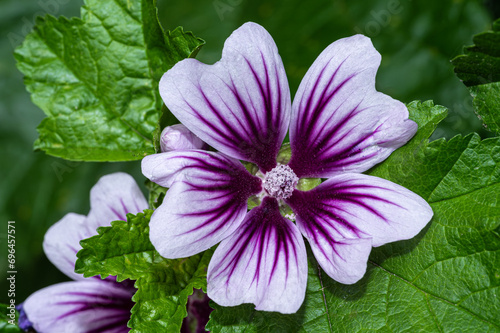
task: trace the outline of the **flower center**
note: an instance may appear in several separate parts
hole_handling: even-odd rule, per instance
[[[269,195],[278,199],[285,199],[289,198],[292,194],[299,180],[291,168],[287,165],[278,164],[278,165],[266,174],[264,179],[263,184],[265,190]]]

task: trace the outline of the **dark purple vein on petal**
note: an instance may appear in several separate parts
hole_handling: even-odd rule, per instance
[[[315,83],[312,92],[311,92],[304,110],[300,124],[303,126],[307,124],[310,125],[315,125],[323,109],[319,107],[321,102],[321,105],[327,104],[322,102],[327,91],[336,77],[339,71],[346,59],[341,63],[330,78],[329,78],[325,88],[321,93],[321,95],[318,99],[315,106],[311,105],[313,101],[312,100],[315,95],[317,89],[323,76],[323,75],[332,59],[331,59],[325,67],[321,70],[320,74]],[[309,126],[303,130],[302,126],[298,131],[306,137],[308,137],[312,134],[310,132],[314,126]],[[336,93],[350,78],[346,79],[339,85],[338,85],[330,95],[328,99],[329,101],[332,96],[336,94]]]
[[[327,230],[327,226],[331,228],[338,233],[338,238],[352,238],[352,235],[346,235],[338,229],[337,225],[344,227],[359,237],[362,233],[358,228],[350,223],[346,220],[329,210],[322,208],[323,204],[310,201],[306,203],[307,199],[305,197],[304,192],[295,191],[293,196],[286,201],[291,207],[296,215],[302,220],[303,227],[307,229],[309,234],[318,245],[320,237],[327,241],[335,253],[342,259],[335,246],[343,244],[341,240],[336,240],[333,234]],[[319,247],[325,257],[329,258],[323,247]]]
[[[218,111],[210,101],[200,86],[200,91],[204,100],[217,118],[218,120],[224,127],[233,137],[230,136],[223,132],[218,131],[218,134],[222,136],[227,140],[230,142],[233,140],[243,140],[243,138],[240,133],[233,128],[227,121]],[[203,119],[203,122],[208,125],[210,123]],[[215,125],[211,124],[210,128],[211,127],[215,128]],[[199,113],[198,116],[200,117]]]
[[[203,218],[203,222],[195,227],[180,234],[181,236],[213,226],[209,232],[196,240],[201,241],[212,236],[225,227],[224,221],[231,221],[235,219],[244,207],[246,207],[246,202],[250,196],[258,193],[261,189],[260,180],[248,173],[241,164],[233,165],[221,155],[205,154],[212,157],[209,159],[204,159],[200,157],[190,156],[181,157],[187,161],[186,165],[178,171],[183,172],[188,176],[183,181],[187,188],[184,192],[201,193],[206,193],[207,198],[206,201],[213,201],[215,206],[202,210],[197,210],[183,213],[183,217],[199,217]],[[191,173],[189,169],[193,169],[194,173]]]
[[[319,137],[323,131],[325,127],[331,125],[329,122],[335,113],[324,123],[321,129],[318,133],[314,139],[309,141],[314,150],[318,150],[318,148],[327,150],[328,149],[339,144],[343,139],[346,135],[342,136],[338,140],[333,142],[331,141],[336,134],[346,126],[348,126],[349,120],[363,110],[357,110],[360,104],[359,102],[357,106],[346,115],[330,129],[326,135],[325,133],[321,139]],[[335,112],[339,109],[342,105],[339,105]],[[354,129],[350,128],[347,134]]]
[[[228,143],[226,142],[231,142],[236,139],[229,136],[218,127],[213,124],[213,123],[206,121],[204,117],[202,117],[198,111],[186,100],[185,101],[186,105],[195,113],[196,117],[201,121],[209,128],[219,136],[223,139],[227,141],[225,142],[224,142],[211,135],[212,138],[218,141],[223,144]],[[216,116],[220,119],[220,116],[216,112]]]
[[[228,278],[225,282],[227,286],[238,265],[246,265],[247,270],[252,258],[256,258],[256,268],[253,273],[252,282],[259,283],[264,282],[269,285],[276,271],[280,260],[285,260],[286,270],[286,277],[288,277],[290,255],[295,258],[295,263],[298,263],[297,251],[291,231],[278,210],[276,201],[275,205],[265,202],[260,206],[254,209],[258,210],[250,214],[252,214],[242,226],[243,230],[231,249],[227,254],[223,264],[216,268],[217,273],[214,278],[227,274]],[[270,256],[265,254],[268,252],[273,244],[275,248],[271,263],[267,263],[267,268],[271,264],[271,271],[266,273],[270,278],[266,281],[261,281],[263,259]],[[265,199],[276,200],[270,198]]]
[[[130,318],[130,313],[126,313],[122,314],[106,318],[107,320],[111,319],[115,319],[115,321],[107,324],[107,325],[97,327],[97,328],[90,330],[86,330],[85,333],[98,333],[105,332],[109,330],[121,327],[123,327],[123,331],[128,330],[127,323]]]

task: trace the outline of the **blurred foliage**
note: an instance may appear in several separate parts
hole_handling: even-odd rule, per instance
[[[405,102],[431,99],[450,108],[450,115],[443,123],[434,137],[447,136],[481,130],[480,123],[473,114],[471,98],[465,87],[454,75],[450,60],[462,52],[462,46],[472,44],[472,36],[489,28],[498,8],[495,1],[489,1],[489,7],[485,7],[482,0],[423,0],[329,1],[323,0],[305,1],[293,0],[285,2],[256,0],[166,1],[159,0],[160,19],[167,30],[180,25],[208,42],[197,56],[202,61],[210,63],[219,60],[224,40],[232,31],[246,21],[254,21],[263,25],[276,40],[288,74],[292,95],[296,90],[302,77],[318,54],[334,40],[360,32],[371,37],[375,46],[383,55],[377,83],[379,90]],[[0,74],[2,78],[0,93],[0,137],[1,141],[0,178],[0,217],[2,222],[0,260],[0,267],[6,267],[6,221],[16,220],[17,260],[17,301],[19,302],[36,290],[67,278],[48,262],[42,250],[43,236],[48,227],[69,212],[88,214],[90,189],[100,176],[119,170],[131,173],[141,185],[145,179],[140,175],[140,163],[75,163],[48,156],[40,152],[32,153],[32,146],[37,136],[36,127],[44,117],[43,112],[32,104],[23,84],[21,75],[14,66],[13,50],[30,30],[34,21],[34,16],[48,13],[56,15],[79,16],[80,1],[55,0],[28,1],[0,0],[0,29],[4,38],[0,41]],[[5,291],[5,270],[0,271],[1,287]],[[0,302],[5,302],[6,295],[2,295]]]

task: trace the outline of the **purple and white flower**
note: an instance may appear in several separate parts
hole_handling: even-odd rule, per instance
[[[143,174],[152,181],[169,189],[162,204],[153,214],[150,225],[150,239],[161,255],[167,258],[187,257],[205,250],[219,243],[208,268],[208,296],[220,305],[229,306],[254,302],[256,309],[286,313],[296,312],[304,300],[307,277],[307,256],[302,235],[307,239],[318,262],[329,276],[342,283],[353,284],[363,277],[371,248],[395,241],[412,238],[429,222],[433,214],[431,208],[421,197],[394,183],[362,173],[385,159],[415,134],[418,126],[408,118],[408,111],[404,104],[375,90],[375,77],[381,58],[368,38],[360,35],[335,41],[322,52],[306,74],[292,103],[285,71],[275,43],[266,30],[255,23],[247,23],[235,31],[225,42],[221,60],[213,65],[205,65],[194,59],[182,60],[165,74],[160,83],[160,93],[166,105],[185,126],[202,140],[219,151],[181,150],[147,156],[142,163]],[[277,164],[277,155],[289,130],[291,157],[288,164]],[[327,179],[312,190],[300,190],[304,178]],[[255,164],[259,169],[255,174],[248,171],[239,160]],[[261,204],[247,212],[248,198],[258,198]]]
[[[49,229],[45,235],[43,245],[44,251],[50,261],[62,272],[75,281],[60,283],[42,289],[29,296],[21,307],[21,313],[27,316],[21,324],[25,329],[32,325],[38,333],[63,332],[106,332],[111,333],[128,332],[127,323],[130,317],[130,311],[133,305],[132,297],[135,292],[132,282],[127,280],[118,283],[112,276],[102,280],[99,276],[88,278],[74,272],[77,252],[81,249],[79,241],[97,235],[96,228],[103,226],[109,226],[112,220],[125,220],[128,213],[136,214],[148,208],[148,204],[144,196],[132,177],[124,173],[115,173],[101,178],[91,190],[90,197],[90,211],[87,216],[71,213],[66,215]]]

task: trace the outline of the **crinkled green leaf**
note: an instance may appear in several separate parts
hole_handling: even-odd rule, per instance
[[[98,228],[98,235],[81,241],[82,249],[78,253],[75,271],[87,277],[98,275],[105,277],[109,275],[116,276],[118,281],[126,279],[137,280],[135,286],[138,290],[133,297],[134,305],[129,323],[132,332],[159,332],[166,331],[171,332],[180,331],[183,319],[187,315],[186,306],[188,296],[193,293],[193,288],[200,289],[206,289],[206,271],[211,255],[210,251],[187,258],[171,260],[162,258],[156,251],[149,240],[149,223],[153,210],[147,210],[136,215],[127,214],[128,221],[115,221],[111,223],[111,227],[104,227]]]
[[[11,322],[17,323],[18,318],[18,314],[19,315],[17,311],[15,311],[15,317],[13,320],[10,316],[10,309],[7,307],[11,305],[4,304],[0,304],[0,333],[22,333],[23,331],[17,325],[13,325]]]
[[[365,278],[353,285],[343,285],[332,280],[320,269],[310,251],[308,283],[305,302],[296,314],[289,315],[255,311],[253,305],[225,308],[212,303],[216,310],[212,313],[208,328],[213,332],[329,332],[500,332],[500,238],[498,233],[500,222],[500,138],[482,140],[476,135],[458,136],[449,141],[441,140],[428,143],[427,138],[446,113],[446,109],[428,102],[422,103],[413,102],[408,105],[412,117],[419,125],[419,132],[407,145],[393,153],[390,158],[368,173],[399,183],[422,196],[431,204],[435,215],[431,223],[414,239],[389,244],[372,250]]]
[[[473,37],[474,45],[464,48],[465,54],[457,57],[452,60],[456,74],[468,88],[473,98],[473,106],[478,115],[487,129],[500,134],[500,26],[500,19],[493,23],[493,30],[484,32]]]
[[[131,279],[135,280],[148,273],[152,266],[158,265],[164,263],[164,260],[155,250],[149,239],[149,222],[152,212],[146,209],[144,213],[140,213],[135,216],[131,214],[127,215],[128,221],[115,221],[111,222],[111,227],[101,227],[97,229],[98,235],[91,237],[80,242],[82,248],[77,255],[78,259],[75,266],[75,271],[87,277],[98,275],[104,278],[110,275],[116,276],[118,281],[122,281],[126,279]]]
[[[149,199],[148,197],[149,207],[150,207],[154,209],[158,208],[160,206],[167,191],[167,188],[165,188],[155,183],[148,180],[147,179],[146,184],[145,184],[149,192]]]
[[[203,42],[189,33],[184,33],[180,27],[171,32],[164,33],[157,20],[155,0],[130,1],[122,0],[86,0],[81,19],[54,18],[50,15],[37,19],[34,31],[27,36],[23,44],[15,52],[19,70],[25,75],[25,83],[34,103],[42,109],[47,116],[38,127],[39,136],[34,148],[44,150],[48,154],[73,160],[100,161],[117,161],[136,160],[154,152],[153,135],[161,115],[162,102],[158,90],[158,83],[161,75],[178,61],[196,54]]]
[[[189,296],[193,294],[193,289],[206,289],[206,271],[211,256],[211,252],[207,252],[202,255],[177,260],[177,266],[167,267],[156,267],[145,276],[137,280],[135,287],[139,289],[132,299],[137,303],[132,310],[132,314],[129,326],[133,328],[132,332],[179,332],[182,324],[183,318],[187,316],[186,304]]]

